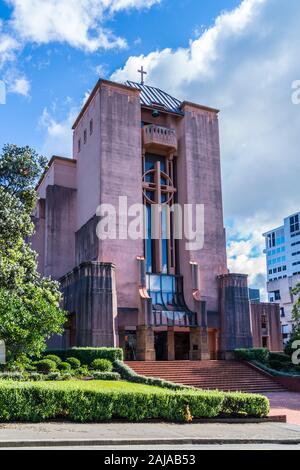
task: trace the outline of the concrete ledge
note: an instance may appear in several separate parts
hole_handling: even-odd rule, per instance
[[[82,447],[86,446],[93,447],[120,446],[132,446],[167,445],[165,446],[174,445],[182,446],[185,445],[194,445],[247,444],[271,444],[300,445],[300,437],[296,437],[294,438],[273,438],[275,439],[268,438],[264,439],[258,438],[240,438],[162,438],[152,439],[154,438],[138,439],[81,439],[59,440],[34,440],[12,441],[0,441],[0,448],[15,448],[48,447]]]

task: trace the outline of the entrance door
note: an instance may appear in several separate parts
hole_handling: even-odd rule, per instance
[[[209,349],[210,355],[210,359],[212,360],[216,360],[217,358],[217,331],[215,330],[209,330],[208,333]]]
[[[190,342],[190,337],[189,333],[175,333],[174,337],[175,343],[175,360],[189,360]]]
[[[156,360],[159,361],[163,361],[167,360],[167,332],[156,332],[155,335],[155,342]]]

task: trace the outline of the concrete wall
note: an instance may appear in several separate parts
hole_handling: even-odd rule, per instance
[[[253,346],[257,348],[261,348],[263,346],[262,341],[262,336],[268,336],[268,348],[272,351],[277,352],[283,350],[283,344],[281,331],[280,312],[279,306],[277,304],[265,303],[251,303],[251,326],[253,338]],[[267,335],[262,329],[262,315],[266,316],[268,326],[267,330]]]
[[[96,213],[97,208],[100,203],[100,145],[101,140],[100,125],[100,114],[101,110],[100,97],[100,88],[97,91],[82,117],[74,130],[73,137],[73,156],[77,163],[77,181],[76,185],[78,193],[77,215],[76,232],[91,219]],[[90,136],[90,121],[93,120],[93,132]],[[87,130],[87,142],[84,144],[84,131]],[[79,138],[81,141],[81,151],[78,153],[78,144]]]
[[[48,186],[46,192],[46,205],[45,228],[45,265],[44,272],[45,276],[50,276],[55,279],[58,279],[74,268],[75,264],[75,235],[74,237],[76,222],[76,190],[55,185],[53,186]]]
[[[180,204],[204,204],[204,248],[197,251],[185,251],[185,241],[180,242],[180,270],[184,277],[186,300],[192,309],[191,273],[190,260],[198,263],[200,271],[200,291],[202,300],[206,300],[208,311],[218,311],[218,285],[217,276],[227,272],[226,247],[223,219],[219,137],[218,115],[214,112],[208,111],[188,104],[183,107],[185,114],[178,127],[179,146],[178,159],[178,183],[179,187],[178,200]]]
[[[119,214],[119,196],[127,196],[128,206],[138,203],[142,203],[142,169],[141,146],[141,110],[139,92],[112,84],[106,84],[101,87],[100,94],[100,162],[101,166],[100,175],[100,196],[101,204],[111,204],[117,209],[117,217]],[[129,307],[133,308],[138,306],[138,281],[139,277],[137,256],[143,255],[143,240],[105,240],[101,241],[98,260],[104,262],[110,262],[116,265],[117,288],[118,294],[118,307],[122,308]],[[116,227],[119,229],[119,222]]]

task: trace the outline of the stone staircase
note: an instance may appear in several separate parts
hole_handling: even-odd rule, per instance
[[[225,391],[238,391],[255,393],[282,392],[286,390],[269,375],[246,363],[234,361],[176,361],[172,362],[168,361],[160,362],[138,362],[127,362],[126,364],[133,369],[136,373],[150,377],[158,377],[169,381],[199,388],[212,390],[217,389]]]

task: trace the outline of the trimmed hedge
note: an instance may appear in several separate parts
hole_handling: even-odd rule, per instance
[[[198,390],[193,387],[185,386],[181,384],[178,384],[161,379],[144,376],[138,374],[128,366],[121,361],[115,361],[113,365],[114,371],[120,374],[121,378],[126,381],[134,383],[147,385],[156,386],[167,389],[176,391],[181,390]]]
[[[94,371],[96,372],[92,372],[91,374],[94,380],[99,380],[116,381],[121,379],[120,373],[119,375],[117,372],[104,372]]]
[[[290,370],[289,372],[283,371],[282,370],[280,371],[273,369],[270,367],[257,361],[251,361],[254,365],[268,373],[274,376],[283,377],[300,377],[300,370],[297,370],[296,366],[294,366],[294,370]]]
[[[123,350],[120,348],[103,348],[81,347],[75,347],[70,349],[64,350],[47,350],[44,355],[53,355],[58,356],[61,360],[66,361],[69,357],[73,357],[79,359],[82,365],[86,365],[90,366],[92,362],[96,359],[106,359],[112,362],[118,360],[123,361]]]
[[[213,418],[223,415],[228,415],[256,417],[265,417],[269,411],[269,403],[266,397],[256,395],[238,394],[228,394],[220,392],[209,392],[189,390],[176,392],[168,390],[148,392],[136,391],[127,392],[123,391],[95,390],[80,389],[70,383],[64,388],[54,383],[50,386],[46,383],[39,384],[2,382],[0,388],[0,421],[5,422],[16,421],[39,422],[52,419],[62,418],[78,422],[98,422],[110,420],[114,418],[123,418],[129,421],[142,421],[146,419],[160,419],[177,422],[187,422],[187,415],[191,414],[195,418]]]
[[[289,363],[292,364],[291,357],[283,353],[270,352],[269,357],[269,361],[278,361],[285,365]]]
[[[251,349],[237,349],[234,351],[235,357],[236,359],[246,361],[253,361],[255,360],[260,362],[265,363],[268,361],[269,355],[269,350],[265,348],[255,348]]]
[[[91,364],[91,369],[101,372],[112,372],[113,368],[113,364],[109,360],[105,359],[95,359]]]

